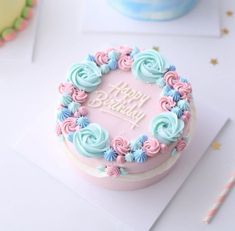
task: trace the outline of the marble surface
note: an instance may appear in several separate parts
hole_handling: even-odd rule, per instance
[[[235,3],[228,0],[222,1],[221,10],[222,21],[221,26],[230,32],[219,38],[169,36],[117,34],[104,33],[100,34],[91,33],[84,35],[75,30],[79,26],[80,0],[61,1],[49,0],[42,3],[42,11],[34,55],[34,62],[30,65],[16,62],[6,63],[0,63],[0,99],[2,110],[0,123],[1,129],[0,176],[1,182],[0,205],[0,230],[10,231],[17,230],[72,230],[118,230],[118,228],[112,221],[108,214],[100,214],[98,208],[93,208],[90,204],[84,201],[44,172],[12,152],[7,148],[26,127],[27,123],[34,120],[39,112],[44,111],[44,105],[51,104],[57,101],[57,83],[64,80],[66,71],[70,64],[86,55],[88,50],[93,51],[109,46],[124,44],[132,46],[136,44],[141,47],[159,46],[162,53],[175,63],[179,71],[190,78],[193,84],[195,97],[202,99],[230,115],[231,120],[216,139],[222,144],[219,150],[209,149],[204,157],[172,201],[153,228],[158,231],[164,230],[235,230],[235,222],[233,216],[235,196],[234,189],[211,224],[207,226],[201,223],[202,218],[232,171],[235,167],[235,157],[233,153],[233,148],[235,129],[234,121],[235,117],[235,97],[233,90],[234,76],[232,62],[235,50],[234,42],[235,34],[235,15],[229,16],[225,13],[230,10],[235,11]],[[217,59],[218,64],[214,65],[210,63],[211,59]],[[46,92],[51,92],[50,98]]]

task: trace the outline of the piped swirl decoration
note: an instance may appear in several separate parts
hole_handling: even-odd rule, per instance
[[[109,145],[108,132],[100,127],[98,124],[93,123],[75,132],[73,139],[73,142],[76,149],[81,155],[88,157],[99,157],[103,156],[105,151],[109,148]]]
[[[169,66],[165,60],[160,54],[160,53],[154,50],[146,50],[136,55],[132,66],[132,71],[136,78],[143,80],[146,83],[158,83],[163,77]]]
[[[176,104],[176,103],[173,99],[172,97],[164,96],[162,97],[161,98],[159,102],[160,103],[160,107],[161,107],[163,111],[171,111],[171,110]]]
[[[12,23],[5,28],[0,28],[0,48],[3,44],[4,45],[5,42],[13,40],[17,35],[18,32],[22,31],[28,26],[30,18],[32,17],[33,13],[33,8],[36,4],[36,0],[26,0],[21,12],[21,14],[12,19]]]
[[[156,138],[161,142],[165,144],[169,144],[178,140],[182,134],[184,128],[184,124],[183,120],[178,119],[177,115],[175,113],[171,112],[164,112],[157,116],[153,119],[151,127],[152,129],[152,133],[154,136]]]
[[[71,68],[69,72],[68,71],[67,80],[70,82],[76,87],[80,90],[88,92],[90,92],[94,91],[101,82],[101,72],[100,70],[95,63],[90,61],[86,61],[86,62],[78,64],[74,64]]]
[[[185,127],[191,119],[191,111],[192,89],[190,84],[185,78],[178,75],[175,66],[171,65],[155,50],[147,50],[141,51],[137,48],[130,48],[123,46],[119,48],[111,48],[105,51],[100,51],[93,55],[89,54],[83,62],[73,65],[70,69],[67,75],[67,81],[59,85],[59,91],[61,95],[60,102],[58,109],[56,131],[57,135],[72,143],[79,155],[90,158],[103,158],[108,163],[104,171],[109,176],[117,176],[127,174],[122,167],[125,162],[139,164],[144,163],[151,158],[171,152],[173,150],[175,154],[182,151],[186,147],[187,143],[183,137]],[[153,137],[142,134],[130,141],[120,136],[110,138],[108,132],[98,124],[89,121],[89,110],[83,105],[87,101],[89,93],[94,91],[101,83],[103,77],[110,72],[117,69],[124,71],[131,71],[137,79],[141,80],[145,83],[154,84],[158,85],[162,90],[161,96],[159,103],[162,112],[153,118],[150,128]]]
[[[177,73],[178,72],[173,71],[169,71],[164,75],[164,79],[166,83],[167,84],[171,87],[173,87],[179,80],[180,79]]]
[[[62,124],[61,128],[63,133],[65,134],[69,134],[70,132],[74,132],[79,128],[76,123],[76,119],[71,117],[70,117],[66,119],[65,119]]]
[[[143,149],[147,155],[148,156],[153,157],[157,155],[160,151],[161,148],[159,143],[157,139],[149,139],[145,141],[143,145]]]
[[[129,150],[129,146],[128,141],[121,137],[117,137],[112,140],[112,144],[111,144],[113,148],[118,155],[125,155]]]

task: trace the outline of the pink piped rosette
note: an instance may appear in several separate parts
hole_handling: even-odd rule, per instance
[[[111,48],[104,51],[100,51],[93,55],[87,55],[86,60],[89,65],[84,70],[80,71],[80,66],[73,66],[71,72],[72,77],[64,83],[60,84],[58,89],[61,96],[58,109],[57,116],[56,134],[63,137],[73,144],[74,140],[74,134],[83,130],[89,127],[90,122],[88,118],[89,112],[86,106],[84,105],[88,98],[90,92],[95,91],[94,82],[90,86],[86,76],[84,77],[85,70],[91,66],[96,70],[97,80],[97,87],[100,82],[100,77],[108,73],[117,69],[124,71],[131,71],[135,58],[141,51],[137,48],[131,48],[124,46],[117,48]],[[182,152],[187,145],[187,141],[183,133],[173,141],[168,143],[155,137],[149,137],[143,134],[130,141],[121,136],[113,137],[110,141],[108,146],[104,150],[102,158],[104,158],[106,164],[102,166],[100,171],[111,177],[116,177],[128,174],[124,167],[126,163],[144,163],[160,155],[169,154],[172,150],[172,157],[178,152]],[[163,112],[173,112],[177,120],[183,120],[186,125],[189,123],[191,116],[190,108],[192,97],[192,88],[190,84],[186,79],[179,76],[174,66],[169,66],[166,71],[162,74],[162,80],[160,86],[162,89],[162,95],[159,101],[159,105]],[[82,86],[78,87],[79,81],[82,77],[86,83],[86,87]],[[77,69],[83,74],[77,77],[76,74]]]
[[[13,23],[14,24],[10,27],[6,28],[2,31],[0,31],[0,46],[4,45],[5,42],[13,40],[16,36],[18,31],[19,32],[22,31],[28,26],[29,22],[29,21],[33,15],[33,8],[36,4],[36,0],[26,0],[26,3],[23,9],[22,10],[21,15],[18,16]]]
[[[190,104],[192,97],[192,88],[190,83],[185,79],[180,77],[176,71],[175,72],[175,67],[171,66],[172,70],[169,71],[165,73],[164,77],[165,85],[163,88],[163,94],[159,101],[162,111],[172,111],[177,114],[178,118],[179,118],[183,119],[185,123],[188,123],[190,119],[191,115],[190,108]]]

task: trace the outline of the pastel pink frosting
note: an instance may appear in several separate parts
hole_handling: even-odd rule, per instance
[[[122,164],[126,162],[125,157],[122,155],[118,155],[116,160],[118,164]]]
[[[80,103],[84,103],[86,100],[88,96],[86,92],[84,91],[78,90],[80,89],[75,89],[73,93],[72,92],[72,97],[73,101]]]
[[[131,69],[132,64],[133,62],[132,58],[128,55],[121,55],[118,61],[118,68],[124,71],[130,71]]]
[[[163,153],[163,154],[168,152],[168,148],[166,144],[160,144],[161,149],[161,153]]]
[[[174,85],[174,89],[176,90],[181,94],[182,98],[186,99],[188,98],[190,93],[192,92],[192,88],[190,84],[189,83],[179,82]]]
[[[112,141],[111,145],[115,152],[119,155],[125,155],[129,150],[129,144],[127,140],[119,136],[119,137],[114,138]]]
[[[57,122],[56,127],[56,133],[58,136],[62,135],[62,130],[59,124]]]
[[[18,27],[18,31],[22,31],[27,27],[29,23],[28,20],[23,19],[21,24],[19,28]]]
[[[173,99],[172,97],[164,96],[162,97],[161,97],[159,102],[160,104],[161,109],[164,111],[171,111],[171,107],[172,109],[176,104],[176,103]]]
[[[4,42],[1,38],[0,40],[0,45],[1,47],[4,43]]]
[[[87,107],[83,106],[81,106],[78,110],[78,113],[79,111],[80,115],[85,116],[88,114],[88,110]]]
[[[109,60],[107,53],[103,52],[97,52],[95,55],[95,60],[98,65],[101,65],[109,63],[108,62],[108,58]]]
[[[74,114],[74,118],[75,117],[77,118],[81,116],[81,113],[78,111],[77,110]]]
[[[118,49],[119,52],[125,55],[128,54],[130,54],[132,50],[130,47],[124,46],[120,46]]]
[[[186,143],[182,138],[176,145],[176,150],[179,152],[183,151],[185,148],[187,144]]]
[[[177,73],[178,72],[173,71],[169,71],[164,75],[164,79],[168,85],[172,87],[178,82],[179,82],[179,78],[180,79]]]
[[[12,29],[11,33],[7,33],[3,35],[2,36],[5,41],[9,41],[13,40],[16,36],[16,32],[13,30]]]
[[[72,94],[75,90],[75,89],[72,84],[68,83],[62,83],[60,84],[58,89],[61,94],[68,93],[66,94],[72,95]]]
[[[160,151],[161,148],[159,143],[158,140],[154,139],[149,139],[145,141],[143,146],[143,150],[145,151],[148,156],[153,157],[157,155]]]
[[[108,176],[112,176],[116,177],[120,175],[120,171],[119,167],[111,165],[112,166],[107,166],[106,168],[106,172]]]
[[[189,111],[185,111],[182,116],[181,118],[182,118],[185,123],[188,123],[191,117],[191,113]]]
[[[70,117],[66,119],[62,122],[61,128],[64,134],[69,134],[70,132],[74,132],[79,128],[76,123],[76,118]]]

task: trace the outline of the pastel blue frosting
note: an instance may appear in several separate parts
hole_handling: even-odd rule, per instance
[[[162,88],[166,85],[166,83],[164,79],[162,78],[158,80],[156,81],[158,82],[156,82],[159,87]]]
[[[182,134],[184,127],[184,121],[178,118],[176,114],[172,112],[163,112],[154,118],[151,125],[151,129],[152,133],[156,139],[158,139],[161,143],[168,144],[169,144],[178,140]]]
[[[67,108],[63,108],[58,112],[57,117],[61,122],[65,120],[66,118],[71,117],[72,113],[71,115],[70,109],[69,111]]]
[[[181,109],[185,111],[185,110],[189,110],[190,109],[190,105],[189,105],[188,101],[184,100],[180,100],[177,102],[177,106]]]
[[[118,59],[120,55],[120,53],[113,50],[114,51],[110,51],[108,54],[109,59],[118,60]]]
[[[148,139],[147,135],[141,135],[136,139],[131,141],[130,144],[131,150],[133,150],[133,151],[141,148],[142,147],[144,142]]]
[[[60,102],[62,105],[67,106],[73,101],[70,95],[66,94],[62,95]]]
[[[147,156],[145,152],[141,149],[138,149],[133,152],[134,158],[135,161],[141,163],[145,162],[147,160]]]
[[[134,161],[134,157],[133,153],[130,152],[125,155],[125,160],[128,162],[133,162]]]
[[[108,161],[112,161],[116,160],[117,156],[117,153],[111,148],[107,149],[104,153],[104,159]]]
[[[188,80],[186,78],[182,77],[180,77],[180,81],[186,83],[188,83]]]
[[[135,19],[148,20],[154,20],[158,21],[167,20],[171,20],[178,17],[182,16],[193,8],[197,1],[198,0],[158,0],[154,1],[146,0],[109,0],[110,4],[116,9],[125,15]]]
[[[170,65],[168,69],[168,71],[176,71],[176,67],[174,65]]]
[[[75,113],[81,105],[81,104],[76,102],[72,102],[68,105],[68,109],[73,113]]]
[[[176,106],[174,107],[173,107],[171,111],[176,114],[179,119],[183,114],[183,110],[177,106]]]
[[[102,74],[106,74],[111,70],[108,64],[104,64],[100,66],[101,72]]]
[[[142,147],[142,143],[138,140],[132,140],[130,143],[131,150],[133,151],[138,149]]]
[[[79,127],[84,128],[88,126],[90,122],[89,123],[89,119],[85,116],[80,116],[82,117],[77,118],[76,123]]]
[[[146,50],[142,52],[137,54],[134,59],[134,61],[132,65],[132,71],[134,75],[138,79],[140,79],[147,83],[158,83],[163,77],[169,66],[166,61],[161,55],[160,53],[155,50],[151,49],[152,50]]]
[[[171,96],[175,102],[179,101],[181,97],[180,93],[177,91],[173,89],[172,89],[167,93],[169,97],[170,96]]]
[[[169,92],[173,89],[168,85],[165,85],[162,90],[162,94],[165,96],[169,96]]]
[[[109,70],[114,70],[118,68],[118,64],[116,59],[110,59],[108,62],[108,67],[111,69]]]
[[[90,54],[88,54],[85,59],[87,61],[95,62],[96,61],[94,56]]]
[[[171,153],[171,156],[176,156],[177,152],[176,148],[174,148]]]
[[[74,64],[70,69],[67,75],[67,81],[70,82],[76,87],[87,92],[91,92],[94,91],[101,82],[101,71],[95,63],[91,61],[85,61],[87,62],[76,64]]]
[[[69,133],[67,138],[72,144],[73,142],[73,137],[74,133],[70,132],[72,133]]]
[[[135,47],[134,47],[131,52],[130,56],[133,58],[140,52],[139,48]]]
[[[102,157],[104,156],[104,152],[109,149],[109,136],[107,131],[102,128],[97,124],[93,123],[91,123],[86,127],[79,130],[75,132],[73,139],[74,146],[78,152],[79,153],[84,156],[89,157]]]

